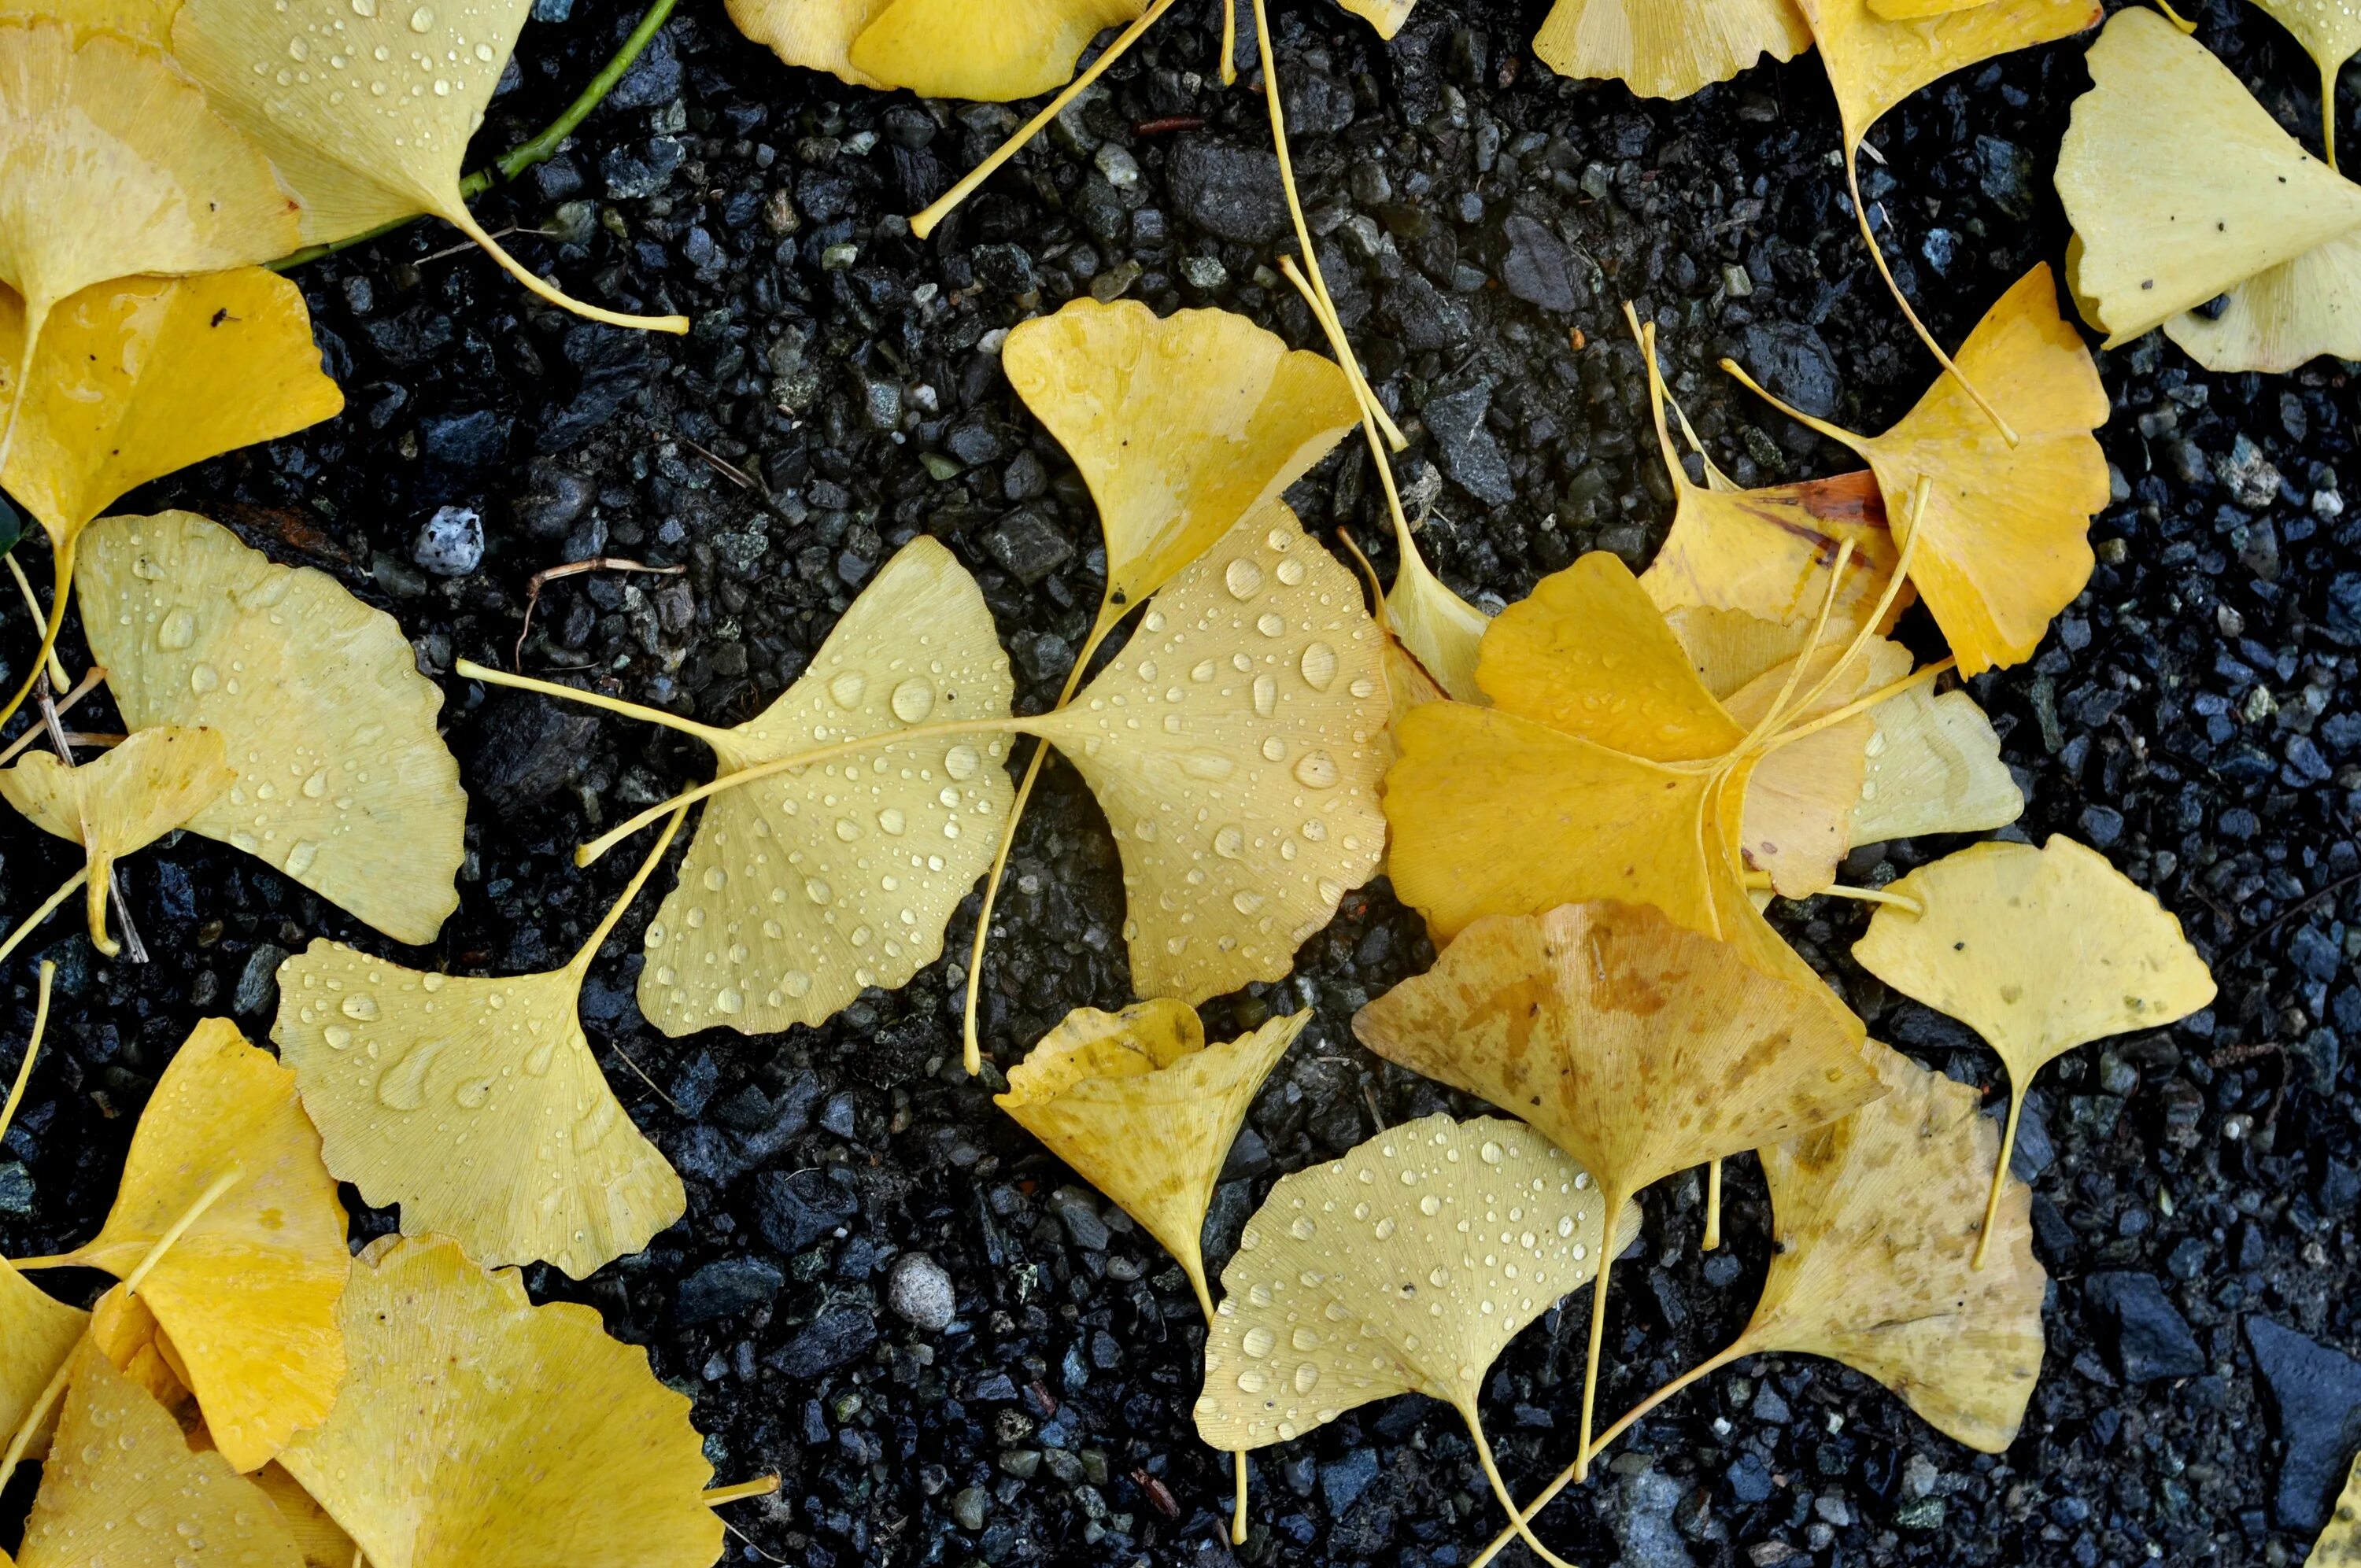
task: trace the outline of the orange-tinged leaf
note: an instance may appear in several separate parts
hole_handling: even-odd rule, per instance
[[[655,1380],[643,1350],[610,1340],[594,1310],[570,1302],[533,1306],[513,1269],[488,1274],[448,1240],[383,1238],[357,1258],[342,1316],[354,1369],[326,1424],[288,1447],[280,1463],[379,1568],[708,1568],[723,1548],[723,1528],[700,1497],[711,1472],[689,1418],[690,1401]]]
[[[1533,39],[1534,53],[1557,74],[1569,77],[1619,79],[1640,96],[1677,99],[1688,96],[1710,83],[1728,80],[1764,58],[1790,60],[1811,45],[1812,37],[1794,0],[1556,0]]]
[[[851,43],[851,60],[857,70],[889,86],[908,88],[923,96],[1005,102],[1053,91],[1071,78],[1082,49],[1103,30],[1137,19],[1147,0],[894,0]]]
[[[1665,542],[1638,581],[1666,613],[1684,606],[1741,611],[1775,623],[1810,622],[1826,595],[1828,575],[1843,543],[1855,545],[1831,614],[1831,627],[1856,626],[1883,593],[1897,553],[1875,477],[1868,471],[1750,490],[1722,491],[1694,486],[1675,466],[1675,514]]]
[[[1328,358],[1297,349],[1242,316],[1215,309],[1183,310],[1162,319],[1136,301],[1103,303],[1085,297],[1012,328],[1002,352],[1002,366],[1022,399],[1075,461],[1099,510],[1107,555],[1107,610],[1115,613],[1154,593],[1250,513],[1271,502],[1350,432],[1360,415],[1343,371]]]
[[[200,1568],[214,1563],[263,1568],[302,1568],[302,1560],[287,1528],[261,1493],[217,1453],[192,1450],[173,1418],[91,1345],[79,1352],[53,1445],[16,1562],[19,1568]]]
[[[2097,23],[2103,11],[2097,0],[2017,0],[1969,5],[1929,16],[1890,19],[1872,9],[1871,0],[1796,0],[1819,49],[1838,101],[1848,152],[1857,146],[1880,116],[1920,88],[1949,73],[1995,56],[2067,37]]]
[[[748,38],[772,49],[785,63],[827,71],[853,85],[875,88],[889,86],[851,64],[850,48],[864,28],[892,5],[894,0],[726,0],[730,17]]]
[[[1265,1079],[1310,1019],[1309,1011],[1273,1019],[1236,1040],[1209,1047],[1194,1008],[1169,998],[1142,1002],[1114,1014],[1087,1007],[1075,1009],[1008,1075],[1009,1089],[994,1101],[1067,1164],[1141,1224],[1179,1263],[1211,1311],[1200,1236],[1214,1185],[1234,1139]]]
[[[0,390],[0,419],[15,417],[16,432],[7,464],[7,489],[62,543],[128,490],[221,453],[292,433],[341,412],[343,395],[324,373],[302,294],[292,282],[258,267],[181,279],[133,277],[93,285],[64,300],[47,320],[27,380],[34,394],[15,409],[16,367],[24,352],[26,323],[21,301],[0,292],[0,364],[8,367],[5,390]]]
[[[135,1134],[116,1201],[100,1234],[71,1255],[74,1262],[126,1277],[220,1177],[238,1178],[161,1255],[138,1288],[187,1368],[189,1383],[224,1455],[241,1471],[257,1469],[276,1454],[296,1430],[318,1425],[333,1403],[346,1364],[337,1310],[348,1267],[345,1213],[320,1155],[318,1137],[297,1103],[295,1075],[246,1042],[226,1020],[201,1023],[165,1070]]]

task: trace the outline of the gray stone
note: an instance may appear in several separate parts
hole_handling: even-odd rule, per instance
[[[890,1268],[886,1282],[887,1305],[895,1313],[916,1327],[930,1332],[940,1332],[955,1320],[957,1310],[955,1292],[950,1276],[927,1254],[915,1252],[902,1255]]]
[[[1257,246],[1272,243],[1289,232],[1290,223],[1274,153],[1199,137],[1185,137],[1171,152],[1167,172],[1170,207],[1194,227],[1227,241]]]
[[[866,1353],[876,1338],[875,1326],[871,1314],[856,1307],[844,1305],[829,1308],[764,1361],[789,1376],[808,1381]]]
[[[1543,223],[1523,214],[1511,214],[1501,225],[1508,247],[1500,266],[1500,281],[1513,296],[1552,312],[1569,313],[1582,305],[1586,292],[1574,280],[1572,252]]]
[[[2323,1529],[2356,1445],[2361,1445],[2361,1363],[2261,1316],[2250,1316],[2246,1321],[2246,1336],[2271,1404],[2284,1452],[2273,1508],[2279,1527],[2312,1534]]]
[[[1749,372],[1771,392],[1803,412],[1828,419],[1837,413],[1842,380],[1835,356],[1817,330],[1801,323],[1783,321],[1752,324],[1745,330],[1739,357]]]
[[[969,1486],[955,1494],[950,1501],[950,1507],[952,1517],[961,1529],[970,1533],[975,1533],[983,1529],[989,1512],[990,1496],[983,1487]]]
[[[34,1208],[35,1185],[29,1171],[23,1164],[12,1161],[0,1164],[0,1213],[28,1216]]]
[[[290,955],[286,949],[266,943],[258,945],[247,958],[234,992],[233,1012],[242,1017],[259,1017],[271,1010],[278,996],[277,969]]]
[[[723,1258],[706,1265],[682,1283],[675,1304],[675,1319],[686,1326],[741,1313],[769,1303],[782,1288],[785,1277],[778,1268],[754,1258]]]
[[[1331,1518],[1341,1518],[1378,1478],[1379,1463],[1373,1449],[1362,1447],[1352,1450],[1344,1458],[1322,1466],[1319,1484]]]
[[[1478,500],[1492,506],[1504,506],[1515,499],[1515,490],[1505,455],[1486,424],[1491,396],[1490,383],[1480,380],[1439,391],[1422,405],[1420,414],[1435,441],[1440,466],[1452,481]]]
[[[1072,543],[1046,518],[1032,510],[1019,510],[1002,521],[984,539],[986,548],[1000,565],[1027,587],[1034,587],[1073,557]]]
[[[2092,1275],[2084,1283],[2084,1298],[2096,1317],[2102,1338],[2113,1342],[2117,1369],[2126,1383],[2196,1376],[2205,1371],[2207,1363],[2187,1323],[2153,1276],[2132,1271],[2110,1271]]]
[[[420,528],[412,546],[412,560],[424,570],[445,577],[465,576],[478,569],[486,548],[481,515],[473,508],[451,505],[439,508]]]
[[[1681,1482],[1652,1468],[1626,1476],[1608,1505],[1608,1522],[1620,1549],[1624,1568],[1695,1568],[1695,1562],[1674,1522],[1674,1515],[1687,1491]]]

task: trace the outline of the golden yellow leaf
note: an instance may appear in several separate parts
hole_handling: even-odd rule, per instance
[[[427,943],[457,903],[455,876],[462,856],[466,799],[453,758],[436,730],[441,691],[417,671],[414,653],[399,626],[317,570],[280,567],[207,519],[178,512],[108,518],[87,531],[75,575],[89,641],[127,726],[202,725],[221,733],[238,780],[188,827],[252,854],[401,942]]]
[[[1809,48],[1813,38],[1794,0],[1556,0],[1533,40],[1534,53],[1557,74],[1569,77],[1619,79],[1640,96],[1674,99],[1687,97],[1709,83],[1729,80],[1765,57],[1784,61]]]
[[[113,957],[121,948],[106,930],[107,895],[113,861],[185,825],[230,788],[237,775],[228,764],[223,736],[210,729],[162,726],[139,731],[89,762],[74,767],[49,752],[33,752],[0,773],[0,797],[47,832],[82,845],[85,850],[88,929],[93,946]]]
[[[1887,985],[1974,1028],[2002,1058],[2011,1081],[2011,1109],[1993,1179],[1991,1203],[1997,1206],[2025,1091],[2040,1067],[2075,1047],[2108,1036],[2166,1025],[2210,1003],[2216,992],[2209,969],[2182,936],[2180,921],[2094,851],[2059,834],[2040,848],[2002,841],[1980,843],[1909,873],[1888,890],[1916,902],[1922,913],[1881,905],[1853,949],[1854,958]]]
[[[527,288],[556,306],[611,324],[686,334],[686,317],[630,315],[589,305],[566,295],[512,258],[476,222],[460,191],[461,165],[530,11],[533,0],[383,0],[362,8],[346,0],[290,0],[266,6],[245,0],[184,0],[172,27],[172,53],[219,109],[258,142],[302,204],[302,240],[330,244],[415,214],[431,214],[452,223]]]
[[[1087,1007],[1074,1009],[1008,1076],[1009,1089],[994,1101],[1073,1169],[1139,1223],[1181,1265],[1209,1315],[1213,1310],[1205,1277],[1201,1234],[1215,1182],[1231,1145],[1264,1080],[1311,1017],[1309,1011],[1273,1019],[1236,1040],[1209,1047],[1194,1007],[1168,998],[1147,1001],[1113,1014]]]
[[[2282,375],[2323,355],[2344,358],[2361,358],[2361,232],[2347,232],[2224,290],[2225,306],[2212,318],[2190,311],[2165,320],[2164,332],[2202,367],[2221,372],[2255,371]]]
[[[21,0],[4,8],[9,16],[24,19],[48,18],[66,24],[77,41],[104,30],[161,49],[168,49],[170,24],[181,0]]]
[[[0,398],[0,416],[16,422],[7,468],[7,489],[61,545],[120,496],[140,485],[225,451],[289,433],[341,412],[343,396],[322,369],[302,294],[292,282],[261,268],[243,268],[183,279],[137,276],[94,284],[67,298],[49,315],[26,380],[33,395],[16,409],[15,367],[25,354],[27,323],[20,301],[0,292],[0,363],[13,368]]]
[[[0,1260],[0,1343],[7,1348],[0,1355],[0,1432],[14,1434],[82,1336],[89,1314],[48,1296],[5,1260]]]
[[[1920,88],[1953,71],[1996,56],[2070,36],[2097,23],[2103,11],[2097,0],[2007,0],[2006,4],[1971,5],[1933,15],[1890,19],[1872,9],[1870,0],[1795,0],[1819,49],[1837,98],[1849,157],[1878,118]]]
[[[243,1039],[227,1020],[201,1022],[167,1068],[135,1133],[116,1201],[99,1236],[62,1260],[126,1277],[194,1206],[202,1210],[148,1271],[138,1290],[172,1342],[221,1453],[240,1470],[255,1470],[274,1456],[296,1430],[318,1425],[335,1399],[346,1365],[346,1346],[335,1317],[348,1266],[345,1213],[319,1152],[319,1138],[297,1104],[295,1075]],[[209,1205],[199,1201],[226,1180]]]
[[[1337,0],[1341,8],[1367,21],[1382,39],[1389,40],[1395,37],[1415,7],[1416,0]]]
[[[1867,0],[1869,10],[1883,20],[1899,22],[1931,17],[1988,3],[1991,0]]]
[[[723,1548],[722,1528],[700,1497],[711,1471],[689,1419],[690,1401],[655,1380],[643,1350],[608,1338],[594,1310],[568,1302],[533,1307],[514,1270],[487,1273],[447,1239],[381,1239],[357,1258],[342,1316],[354,1371],[326,1423],[288,1447],[281,1464],[381,1568],[709,1568]]]
[[[773,49],[785,64],[827,71],[853,85],[874,88],[888,86],[851,64],[849,50],[861,31],[892,5],[894,0],[726,0],[730,17],[748,38]]]
[[[2255,0],[2293,36],[2316,62],[2321,73],[2323,147],[2330,168],[2337,167],[2335,104],[2339,72],[2344,63],[2361,49],[2361,13],[2345,0]]]
[[[1251,512],[1274,500],[1351,431],[1360,415],[1343,371],[1323,356],[1296,349],[1246,318],[1219,309],[1183,310],[1163,319],[1135,301],[1103,303],[1085,297],[1012,328],[1002,352],[1003,368],[1028,408],[1072,457],[1093,495],[1106,544],[1107,583],[1103,621],[1154,593]],[[956,0],[983,18],[992,10]]]
[[[235,1472],[221,1454],[191,1450],[173,1418],[91,1345],[78,1353],[58,1431],[16,1559],[18,1568],[184,1568],[215,1563],[263,1568],[302,1568],[302,1560],[284,1523],[253,1483]]]
[[[89,1320],[89,1338],[109,1363],[177,1419],[193,1397],[181,1373],[185,1367],[144,1296],[127,1295],[122,1285],[109,1288],[93,1308]]]
[[[2361,226],[2361,190],[2308,154],[2211,51],[2146,7],[2127,7],[2112,17],[2086,58],[2094,87],[2076,100],[2061,147],[2055,182],[2081,247],[2075,289],[2112,348],[2213,299],[2226,290]],[[2160,123],[2178,127],[2169,138],[2155,134]]]
[[[1211,1446],[1237,1453],[1294,1439],[1358,1406],[1405,1392],[1425,1393],[1460,1412],[1503,1506],[1516,1508],[1495,1468],[1477,1413],[1483,1380],[1501,1351],[1529,1323],[1593,1276],[1639,1233],[1637,1207],[1608,1199],[1574,1160],[1521,1124],[1485,1117],[1462,1123],[1439,1113],[1381,1132],[1339,1158],[1283,1177],[1243,1232],[1238,1250],[1223,1272],[1224,1297],[1206,1339],[1204,1387],[1194,1409],[1199,1433]]]
[[[2000,740],[1983,712],[1964,690],[1934,694],[1925,687],[1914,687],[1869,710],[1877,736],[1869,745],[1860,799],[1851,811],[1848,847],[1929,834],[1979,832],[2005,826],[2023,814],[2024,797],[2000,754]]]
[[[1460,596],[1432,571],[1413,543],[1400,551],[1396,580],[1384,599],[1388,620],[1393,635],[1435,685],[1457,701],[1478,703],[1488,701],[1476,676],[1480,647],[1491,619]]]
[[[1903,420],[1878,436],[1865,438],[1789,408],[1784,411],[1866,457],[1884,494],[1888,516],[1909,516],[1921,479],[1928,484],[1906,570],[1968,675],[2022,662],[2036,651],[2052,619],[2082,591],[2093,565],[2087,526],[2110,495],[2105,456],[2092,433],[2108,418],[2108,397],[2080,334],[2058,314],[2054,279],[2046,262],[2027,272],[1986,314],[1956,356],[1960,375],[1940,377]],[[2012,446],[1960,385],[1962,376],[2005,414],[2019,439]]]
[[[2303,1564],[2303,1568],[2361,1568],[2361,1455],[2356,1455],[2343,1490],[2335,1503],[2333,1517],[2315,1541]]]
[[[897,989],[940,953],[945,924],[989,863],[1014,793],[1002,761],[1014,683],[991,615],[972,578],[941,543],[923,535],[895,554],[845,613],[796,684],[756,718],[732,729],[682,725],[715,749],[720,776],[820,748],[926,726],[926,734],[763,777],[711,796],[674,887],[648,927],[637,999],[648,1020],[672,1036],[719,1025],[758,1035],[827,1020],[869,986]],[[939,727],[971,718],[980,728],[971,735]]]
[[[294,1541],[305,1568],[354,1568],[357,1549],[350,1537],[281,1465],[274,1462],[248,1477],[271,1503]]]
[[[1883,596],[1897,553],[1873,474],[1867,471],[1753,490],[1720,491],[1694,486],[1674,466],[1676,509],[1670,532],[1640,582],[1665,612],[1686,606],[1741,611],[1774,623],[1810,622],[1826,593],[1827,575],[1844,542],[1854,543],[1830,619],[1831,627],[1852,627]]]
[[[1071,78],[1082,49],[1103,30],[1137,19],[1148,0],[893,0],[853,41],[850,57],[856,69],[884,84],[910,89],[923,96],[1002,102],[1049,93]]]
[[[1980,1112],[1977,1092],[1878,1046],[1872,1060],[1888,1093],[1831,1124],[1759,1150],[1773,1205],[1773,1236],[1768,1276],[1752,1321],[1725,1358],[1772,1351],[1803,1352],[1839,1360],[1886,1386],[1947,1436],[1984,1453],[2003,1453],[2015,1438],[2042,1363],[2046,1277],[2032,1250],[2029,1190],[2020,1183],[2007,1189],[1997,1224],[2001,1266],[1977,1268],[1977,1208],[1998,1151],[2000,1134]]]
[[[1223,542],[1182,570],[1150,603],[1130,641],[1068,707],[1025,721],[1026,729],[1054,742],[1083,776],[1103,806],[1121,854],[1128,905],[1126,928],[1135,992],[1192,1003],[1290,971],[1299,944],[1332,918],[1345,893],[1373,876],[1387,836],[1378,800],[1389,699],[1380,663],[1380,637],[1350,572],[1309,537],[1282,502],[1270,501],[1246,516]]]

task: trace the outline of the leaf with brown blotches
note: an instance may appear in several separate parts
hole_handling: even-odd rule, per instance
[[[2026,1090],[2041,1066],[2080,1045],[2114,1035],[2167,1025],[2210,1003],[2216,990],[2208,967],[2183,937],[2179,920],[2094,851],[2059,834],[2041,848],[1999,840],[1977,844],[1909,873],[1886,890],[1918,907],[1880,906],[1852,952],[1865,969],[1902,993],[1968,1024],[1995,1049],[2008,1070],[2012,1101],[2000,1154],[1993,1168],[1987,1215],[1987,1241]]]
[[[1673,99],[1687,97],[1711,83],[1728,80],[1764,59],[1788,60],[1810,47],[1812,37],[1794,0],[1556,0],[1532,41],[1533,53],[1561,77],[1620,79],[1640,96]]]
[[[187,826],[252,855],[403,943],[429,942],[456,905],[467,801],[455,762],[438,729],[442,691],[417,671],[415,652],[392,617],[369,608],[321,571],[277,566],[221,526],[189,512],[106,518],[85,533],[74,575],[93,652],[128,727],[203,726],[220,734],[237,779]]]

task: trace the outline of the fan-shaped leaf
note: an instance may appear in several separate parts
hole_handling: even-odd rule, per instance
[[[91,646],[128,726],[202,725],[221,733],[239,779],[188,827],[258,857],[401,942],[428,942],[456,905],[466,805],[455,762],[435,729],[441,691],[417,672],[412,648],[390,617],[369,609],[321,572],[276,566],[220,526],[188,512],[106,519],[86,533],[75,575]]]
[[[1180,573],[1150,604],[1127,646],[1069,707],[1025,724],[1060,747],[1099,797],[1122,854],[1128,903],[1126,927],[1136,992],[1192,1002],[1288,973],[1300,943],[1332,918],[1345,893],[1371,877],[1385,844],[1377,797],[1389,696],[1380,667],[1380,639],[1351,574],[1308,536],[1283,503],[1271,501],[1244,518],[1224,541]]]
[[[1890,19],[1872,9],[1869,0],[1796,0],[1822,56],[1839,109],[1849,155],[1882,115],[1924,86],[1953,71],[1999,55],[2070,36],[2096,23],[2103,13],[2097,0],[2021,0],[1964,6],[1938,15]]]
[[[1111,1013],[1078,1007],[1009,1074],[1009,1089],[995,1102],[1142,1225],[1178,1260],[1211,1313],[1200,1235],[1215,1182],[1234,1139],[1264,1080],[1311,1017],[1309,1012],[1276,1018],[1240,1038],[1209,1047],[1194,1008],[1166,997]]]
[[[722,1530],[699,1495],[710,1474],[685,1398],[655,1381],[643,1351],[609,1339],[593,1310],[566,1302],[533,1307],[514,1271],[487,1274],[449,1241],[384,1238],[357,1259],[342,1317],[355,1369],[326,1424],[287,1449],[282,1464],[357,1542],[374,1568],[539,1568],[558,1561],[581,1568],[707,1568],[722,1551]]]
[[[335,1398],[346,1360],[336,1312],[348,1266],[345,1214],[320,1156],[318,1137],[297,1104],[295,1075],[242,1039],[233,1025],[216,1018],[199,1025],[165,1070],[135,1134],[116,1201],[99,1236],[63,1260],[126,1277],[219,1180],[236,1179],[169,1247],[146,1276],[139,1291],[175,1346],[216,1443],[234,1466],[252,1471],[274,1456],[295,1430],[318,1425]]]
[[[460,189],[461,165],[532,6],[532,0],[290,0],[266,6],[245,0],[185,0],[172,24],[172,51],[216,106],[259,143],[302,203],[302,240],[331,244],[420,213],[439,215],[460,229],[532,291],[562,308],[608,323],[686,334],[685,316],[631,316],[585,304],[564,294],[509,256],[469,214]]]
[[[1415,7],[1416,0],[1338,0],[1341,8],[1367,21],[1382,38],[1389,40],[1395,37]]]
[[[1006,102],[1053,91],[1072,77],[1081,53],[1102,30],[1135,20],[1147,8],[1145,0],[892,0],[851,43],[851,59],[856,69],[881,82],[915,91],[923,96]]]
[[[774,50],[785,63],[827,71],[853,85],[874,88],[888,86],[853,65],[849,56],[851,45],[868,25],[893,4],[893,0],[726,0],[730,18],[747,38]]]
[[[269,1500],[295,1542],[306,1568],[354,1568],[357,1549],[350,1537],[283,1467],[274,1462],[248,1477]]]
[[[690,727],[715,749],[721,775],[812,750],[926,725],[928,733],[763,777],[711,797],[675,885],[647,929],[638,1003],[649,1020],[673,1036],[717,1025],[761,1034],[828,1019],[869,986],[896,989],[939,955],[950,916],[989,864],[1014,793],[1000,758],[1013,684],[990,613],[972,578],[942,544],[922,535],[894,556],[845,613],[797,682],[758,717],[733,729]],[[968,718],[981,727],[971,736],[938,728]]]
[[[1481,704],[1487,700],[1476,675],[1481,642],[1491,622],[1489,617],[1458,595],[1433,573],[1413,543],[1401,551],[1396,578],[1385,599],[1389,628],[1402,649],[1414,658],[1428,679],[1455,700]]]
[[[0,1260],[0,1343],[8,1348],[0,1356],[0,1431],[14,1434],[82,1336],[89,1314],[48,1296],[5,1260]]]
[[[249,1564],[254,1568],[302,1568],[302,1560],[284,1523],[261,1493],[217,1453],[192,1451],[172,1417],[90,1344],[78,1353],[57,1435],[16,1562],[23,1568],[180,1568],[211,1563]]]
[[[1766,57],[1784,61],[1809,48],[1813,38],[1794,0],[1557,0],[1533,39],[1534,53],[1559,76],[1620,79],[1639,96],[1675,99],[1686,97],[1710,83],[1728,80]]]
[[[2025,797],[2000,755],[2000,740],[1982,709],[1963,690],[1934,694],[1922,687],[1908,690],[1870,710],[1877,736],[1869,745],[1861,796],[1851,812],[1849,844],[1854,846],[1923,835],[1984,831],[2004,826],[2022,815]]]
[[[2222,372],[2286,373],[2323,355],[2361,359],[2361,234],[2347,232],[2224,290],[2224,306],[2213,317],[2189,311],[2164,322],[2166,334],[2204,367]]]

